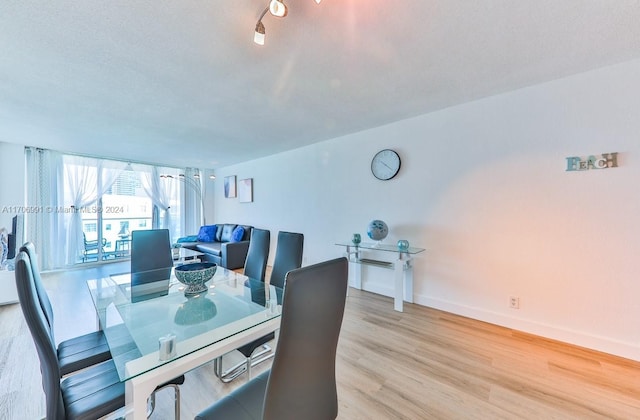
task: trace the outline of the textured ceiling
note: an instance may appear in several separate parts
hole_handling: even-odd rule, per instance
[[[266,45],[261,48],[252,42],[256,20],[268,0],[109,0],[0,0],[0,141],[45,147],[65,151],[182,166],[213,168],[257,158],[518,88],[640,57],[640,1],[623,0],[324,0],[319,6],[312,0],[290,0],[287,18],[265,17]]]

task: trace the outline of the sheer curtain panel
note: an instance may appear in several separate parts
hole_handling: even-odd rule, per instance
[[[160,213],[157,217],[155,211],[152,222],[153,228],[157,228],[168,229],[171,235],[171,241],[176,240],[180,234],[172,217],[171,207],[173,202],[177,201],[179,188],[177,176],[173,177],[160,176],[161,174],[157,167],[151,167],[151,173],[147,172],[142,172],[142,185],[147,195],[151,198],[152,202],[158,209]]]
[[[110,160],[110,167],[105,167],[103,160],[79,156],[72,156],[66,155],[64,158],[65,186],[64,190],[68,195],[65,200],[66,204],[71,208],[67,222],[66,261],[68,265],[75,264],[82,256],[84,245],[82,218],[82,213],[98,213],[97,203],[107,189],[111,187],[126,164],[121,162],[120,167],[113,167]]]
[[[65,258],[64,199],[64,191],[58,180],[63,179],[63,160],[61,154],[54,151],[32,147],[25,148],[27,190],[26,194],[27,208],[39,210],[24,214],[25,240],[33,242],[36,246],[40,265],[44,270],[63,267]]]

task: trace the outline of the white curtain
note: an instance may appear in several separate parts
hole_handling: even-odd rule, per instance
[[[25,234],[23,239],[34,243],[38,255],[40,268],[44,270],[62,267],[64,263],[65,240],[64,219],[65,214],[63,185],[57,181],[63,179],[63,159],[61,154],[54,151],[30,147],[25,147],[25,153],[27,176],[27,187],[26,202],[27,208],[35,210],[24,214],[24,226]]]
[[[95,213],[97,218],[99,210],[97,203],[107,189],[111,187],[124,167],[124,162],[120,168],[104,168],[104,162],[99,159],[76,156],[65,156],[65,190],[70,196],[65,200],[71,209],[67,232],[66,262],[68,265],[75,264],[82,256],[84,248],[84,243],[82,221],[82,215],[88,213]]]
[[[151,199],[153,204],[158,208],[161,213],[159,216],[154,211],[154,217],[152,221],[153,228],[157,228],[168,229],[171,235],[175,235],[174,221],[171,216],[171,204],[177,194],[179,180],[173,177],[161,177],[157,167],[151,167],[151,173],[147,172],[141,172],[143,181],[142,184],[144,190]],[[178,239],[172,237],[171,240]]]

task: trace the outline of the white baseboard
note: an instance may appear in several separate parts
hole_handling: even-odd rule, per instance
[[[514,317],[480,308],[461,305],[454,302],[431,298],[421,295],[414,295],[414,303],[497,325],[559,341],[618,356],[633,360],[640,361],[640,343],[636,344],[614,340],[608,337],[598,336],[582,332],[529,320]],[[393,297],[393,289],[376,282],[363,282],[363,290],[386,296]]]
[[[479,308],[471,307],[443,300],[435,299],[419,295],[414,295],[414,302],[420,305],[430,307],[474,319],[559,341],[622,357],[640,362],[640,344],[619,341],[606,337],[599,336],[524,319],[513,317]]]

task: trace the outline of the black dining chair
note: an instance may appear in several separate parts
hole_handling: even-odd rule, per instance
[[[141,301],[151,299],[169,294],[172,270],[174,263],[172,255],[169,229],[150,229],[148,230],[134,230],[131,234],[131,258],[130,262],[131,282],[131,301],[135,303]]]
[[[281,231],[278,233],[276,254],[270,278],[269,284],[284,289],[285,281],[286,274],[290,271],[301,267],[303,255],[304,235],[300,233],[286,232]]]
[[[79,336],[60,342],[56,349],[57,356],[61,375],[64,376],[72,373],[108,360],[112,357],[104,334],[101,330]],[[45,288],[42,282],[38,265],[35,245],[31,242],[27,242],[19,248],[28,255],[35,286],[37,296],[39,304],[44,314],[52,339],[55,344],[54,329],[54,316],[51,303]]]
[[[337,345],[345,307],[348,272],[347,258],[342,257],[291,271],[286,276],[280,330],[275,356],[271,369],[244,384],[197,415],[196,420],[215,419],[247,419],[282,420],[290,419],[323,420],[336,419],[338,412],[338,403],[335,370]]]
[[[90,366],[75,374],[62,378],[61,370],[52,330],[43,307],[37,290],[36,281],[29,256],[25,251],[21,250],[16,258],[15,273],[16,287],[21,308],[35,344],[40,362],[43,388],[46,400],[46,418],[52,420],[75,419],[98,419],[123,407],[125,403],[125,383],[120,381],[115,364],[112,359]],[[175,392],[175,417],[179,420],[180,404],[179,385],[185,382],[183,375],[157,388],[149,401],[154,402],[155,392],[167,387],[173,387]]]
[[[264,282],[270,246],[270,231],[261,229],[252,228],[251,238],[243,272],[245,276]],[[246,359],[251,357],[251,353],[247,356],[241,349],[237,349],[245,355],[245,360],[235,365],[226,371],[223,371],[223,356],[219,357],[214,360],[214,371],[219,378],[224,382],[229,382],[239,376],[247,369],[248,363]],[[259,296],[261,291],[252,290],[251,293]],[[263,305],[265,302],[255,302]],[[261,295],[264,296],[264,291]]]
[[[303,253],[304,235],[300,233],[285,232],[281,231],[278,234],[275,260],[270,278],[269,284],[280,288],[276,293],[280,293],[284,286],[286,273],[290,271],[301,267]],[[223,382],[229,382],[237,377],[246,371],[247,373],[247,379],[251,379],[251,368],[256,365],[270,359],[274,354],[267,343],[275,339],[275,333],[270,333],[236,349],[243,355],[245,359],[225,372],[222,371],[222,366],[221,362],[214,366],[216,374]],[[282,296],[277,297],[278,302],[282,302]],[[256,353],[256,350],[262,347],[262,350]]]
[[[252,231],[247,255],[243,272],[245,276],[258,280],[264,281],[270,246],[270,230],[256,229],[255,227]]]

